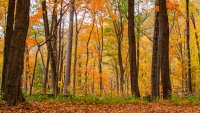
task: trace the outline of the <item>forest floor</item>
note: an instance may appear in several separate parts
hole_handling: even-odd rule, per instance
[[[160,100],[153,102],[149,102],[142,99],[137,99],[132,97],[124,98],[101,98],[93,96],[81,97],[75,97],[69,98],[63,97],[51,98],[35,95],[31,96],[26,96],[27,101],[23,103],[16,106],[7,106],[5,102],[0,100],[0,113],[25,113],[29,112],[34,113],[200,113],[200,96],[193,97],[191,96],[182,98],[182,97],[175,96],[170,100]]]
[[[170,102],[162,102],[142,103],[128,103],[110,104],[90,103],[70,102],[48,102],[30,101],[32,102],[27,102],[23,104],[21,104],[17,106],[12,107],[6,106],[0,106],[0,112],[3,113],[14,113],[16,112],[25,113],[29,112],[36,113],[44,112],[49,113],[200,113],[200,105],[194,105],[188,104],[180,105],[176,105]]]

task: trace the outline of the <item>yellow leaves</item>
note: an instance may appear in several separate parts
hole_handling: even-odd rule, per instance
[[[63,84],[62,81],[58,81],[58,86],[59,88],[63,88]]]

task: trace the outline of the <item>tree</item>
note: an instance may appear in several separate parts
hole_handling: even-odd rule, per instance
[[[49,25],[48,18],[48,14],[46,5],[46,1],[44,1],[46,0],[42,1],[41,5],[42,4],[43,19],[44,23],[45,38],[47,42],[46,44],[47,46],[47,51],[48,49],[47,53],[47,57],[46,66],[45,75],[43,81],[43,93],[46,94],[46,89],[48,78],[49,67],[50,59],[51,44],[50,46],[51,39],[50,41],[49,37],[50,39],[49,35],[50,37]],[[53,67],[52,64],[51,66]]]
[[[134,6],[135,0],[128,0],[128,32],[129,48],[129,55],[130,69],[131,85],[132,96],[133,95],[134,95],[138,97],[140,97],[140,95],[138,83],[138,75],[136,63],[136,42],[135,38],[134,23]]]
[[[30,0],[17,0],[16,7],[15,26],[15,27],[13,31],[10,49],[9,59],[9,63],[8,67],[9,67],[7,72],[6,79],[6,85],[5,89],[4,98],[8,103],[10,105],[14,105],[25,101],[25,100],[22,94],[21,83],[21,77],[23,73],[24,61],[25,44],[28,30],[29,24],[29,12]]]
[[[74,60],[73,71],[74,75],[73,82],[73,95],[76,95],[76,82],[77,68],[77,53],[78,43],[79,33],[82,28],[83,22],[85,18],[85,12],[83,18],[83,19],[80,24],[80,26],[78,26],[78,15],[75,10],[75,21],[76,25],[75,23],[76,27],[75,41],[74,48]]]
[[[159,63],[160,65],[159,60],[159,52],[158,50],[159,46],[158,48],[159,44],[158,46],[159,34],[159,10],[157,9],[156,8],[160,7],[159,6],[159,0],[156,0],[155,5],[155,15],[154,28],[153,44],[152,64],[151,77],[151,96],[154,98],[159,98],[160,94],[160,68]]]
[[[197,29],[195,20],[194,15],[195,14],[191,13],[191,18],[192,22],[195,32],[196,43],[198,52],[198,56],[199,64],[200,66],[200,49],[199,40],[198,42],[199,38],[198,33],[196,31]]]
[[[66,73],[64,85],[64,95],[69,95],[70,92],[69,91],[70,80],[71,68],[71,59],[72,61],[71,57],[72,55],[72,51],[73,35],[73,30],[74,14],[74,0],[71,0],[70,5],[70,12],[69,23],[69,27],[68,42],[67,52],[66,63]]]
[[[2,77],[1,92],[4,92],[5,90],[6,78],[8,70],[9,60],[10,49],[12,37],[13,31],[14,18],[15,6],[15,0],[9,0],[8,10],[7,21],[6,31],[4,45],[5,45],[4,48],[4,56],[5,56],[3,60],[3,66]]]
[[[190,44],[190,25],[189,10],[189,0],[186,0],[186,39],[187,51],[188,65],[188,79],[189,93],[192,94],[192,76],[191,73],[192,75],[191,68],[191,59]]]
[[[160,56],[159,61],[160,59],[161,71],[162,88],[163,92],[163,98],[165,99],[169,98],[172,92],[170,79],[169,66],[169,26],[167,10],[166,4],[166,0],[160,0],[159,3],[159,12],[160,10],[159,19],[159,26],[160,30],[159,45],[160,51],[159,49]]]

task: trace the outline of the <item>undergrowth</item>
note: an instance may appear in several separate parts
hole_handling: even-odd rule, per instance
[[[28,101],[32,101],[49,102],[74,102],[89,103],[93,103],[108,104],[125,103],[138,103],[145,104],[149,103],[148,101],[144,99],[140,99],[138,98],[133,96],[133,97],[100,97],[92,95],[80,96],[72,96],[68,97],[60,95],[55,98],[51,97],[46,96],[48,95],[42,95],[34,94],[32,95],[24,95],[24,96]],[[200,95],[196,96],[188,95],[190,96],[182,96],[172,95],[172,98],[168,100],[170,101],[170,102],[176,105],[194,104],[196,104],[200,105]],[[162,100],[157,100],[153,102],[157,102],[164,103],[166,102]],[[0,101],[2,101],[2,94],[0,94]]]

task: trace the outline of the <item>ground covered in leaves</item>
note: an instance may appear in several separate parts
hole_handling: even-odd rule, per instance
[[[175,104],[169,101],[161,102],[141,103],[115,103],[109,104],[95,103],[74,102],[50,102],[32,101],[28,101],[28,102],[12,107],[7,106],[1,102],[0,108],[0,112],[6,113],[25,112],[40,113],[44,112],[49,113],[95,113],[155,113],[200,113],[200,105],[198,104],[185,104],[179,105],[181,104]]]

